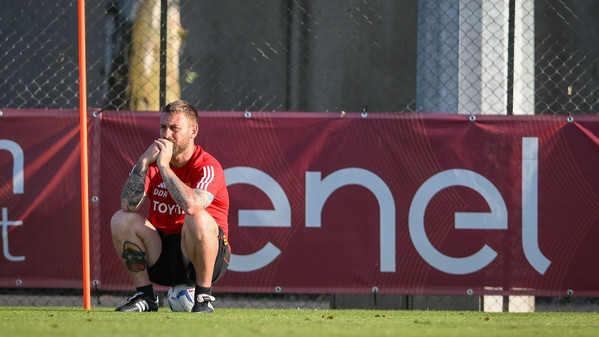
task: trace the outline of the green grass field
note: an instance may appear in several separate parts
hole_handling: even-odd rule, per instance
[[[171,337],[194,336],[288,336],[455,336],[520,336],[599,336],[599,313],[495,313],[444,311],[390,311],[348,310],[280,310],[256,309],[219,309],[213,314],[172,313],[166,309],[151,313],[117,313],[107,308],[94,309],[87,311],[80,308],[58,307],[0,307],[0,335],[8,337],[84,336],[88,337],[105,336],[167,336]]]

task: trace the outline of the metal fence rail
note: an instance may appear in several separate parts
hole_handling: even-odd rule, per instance
[[[216,293],[215,308],[255,308],[308,310],[309,309],[359,309],[382,310],[438,310],[531,312],[599,312],[599,298],[549,297],[537,297],[527,301],[520,298],[497,297],[461,296],[420,296],[390,295],[377,298],[370,295],[299,294],[240,294]],[[78,289],[0,289],[0,306],[82,306],[82,291]],[[98,290],[92,290],[92,306],[96,308],[105,307],[113,308],[123,304],[124,299],[131,293],[119,292],[106,292]],[[165,292],[158,292],[161,310],[168,310],[168,306]]]

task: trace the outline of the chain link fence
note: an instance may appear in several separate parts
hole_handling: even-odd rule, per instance
[[[158,110],[161,97],[168,100],[180,97],[193,103],[199,110],[300,111],[360,111],[366,107],[371,111],[512,114],[596,114],[599,110],[599,4],[592,0],[506,0],[502,1],[476,0],[329,1],[295,0],[265,1],[106,0],[87,2],[88,103],[90,107],[117,110]],[[7,1],[0,16],[0,27],[2,39],[0,93],[0,108],[76,108],[78,104],[77,8],[75,1]],[[165,48],[161,49],[161,22],[166,22],[164,32]]]
[[[399,1],[369,0],[317,1],[313,0],[201,1],[171,0],[105,0],[87,2],[87,70],[89,107],[110,110],[158,110],[163,103],[179,97],[189,101],[200,110],[230,111],[356,111],[509,114],[598,114],[599,107],[599,2],[595,0],[403,0]],[[0,16],[0,108],[76,109],[79,103],[77,20],[77,2],[62,0],[29,1],[5,1]],[[456,308],[456,304],[479,311],[492,304],[501,311],[510,310],[510,297],[431,296],[427,297],[391,297],[389,308],[407,309]],[[224,306],[337,307],[351,306],[342,297],[331,295],[224,295]],[[519,310],[597,310],[596,299],[539,298],[523,301]],[[52,290],[44,293],[33,291],[44,303],[56,303],[50,299],[59,296],[59,305],[78,301],[78,294],[71,291]],[[0,305],[30,305],[27,294],[15,293],[14,289],[0,289]],[[114,305],[105,294],[96,293],[97,305]],[[368,296],[353,302],[371,303],[365,307],[376,306]]]

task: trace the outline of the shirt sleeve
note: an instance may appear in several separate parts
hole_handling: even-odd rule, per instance
[[[207,191],[216,196],[224,184],[224,173],[221,167],[217,165],[208,164],[200,167],[198,171],[199,175],[196,179],[196,181],[193,187],[198,189]]]

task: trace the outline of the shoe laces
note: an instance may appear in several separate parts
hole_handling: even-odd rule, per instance
[[[216,300],[213,296],[205,294],[201,294],[197,296],[197,302],[201,304],[205,302],[209,302],[207,303],[213,302]]]

